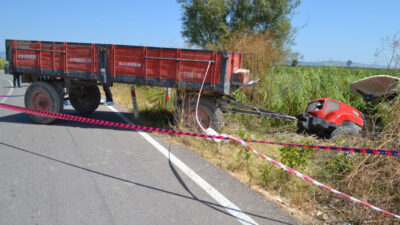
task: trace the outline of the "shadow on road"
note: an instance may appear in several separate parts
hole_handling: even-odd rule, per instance
[[[41,154],[30,151],[26,149],[20,148],[0,141],[0,145],[2,145],[14,150],[16,150],[33,155],[37,157],[43,158],[68,166],[85,171],[91,173],[101,176],[127,183],[133,184],[139,187],[146,188],[151,190],[160,192],[195,201],[199,202],[206,205],[211,208],[217,211],[233,217],[232,215],[222,210],[222,209],[226,209],[235,210],[215,203],[199,199],[194,195],[183,181],[176,170],[170,162],[170,167],[172,171],[178,180],[184,188],[191,196],[188,196],[177,193],[143,184],[122,178],[90,169],[83,167],[57,159]],[[252,213],[240,211],[247,214],[253,216],[267,220],[277,222],[284,224],[289,224],[285,222],[273,219]],[[246,220],[242,222],[247,222]]]
[[[169,159],[169,166],[174,175],[183,188],[192,196],[191,199],[195,200],[219,212],[229,216],[234,217],[239,220],[246,223],[250,224],[252,223],[241,218],[239,218],[223,210],[216,208],[218,207],[222,207],[222,208],[247,214],[248,215],[252,216],[271,221],[278,222],[284,224],[289,224],[289,223],[266,217],[252,213],[246,212],[232,208],[231,208],[224,206],[199,199],[189,188],[185,183],[179,174],[170,160],[170,156]],[[169,155],[170,153],[170,149],[171,145],[169,145]]]

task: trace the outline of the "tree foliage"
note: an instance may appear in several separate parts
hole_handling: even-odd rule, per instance
[[[282,47],[290,42],[293,29],[290,22],[295,9],[299,4],[301,0],[177,0],[183,10],[182,20],[183,24],[182,36],[190,43],[204,48],[210,44],[217,45],[228,38],[233,34],[238,32],[246,34],[251,34],[267,32],[272,35],[276,45]]]
[[[291,63],[291,66],[296,67],[299,63],[300,62],[296,59],[293,59]]]

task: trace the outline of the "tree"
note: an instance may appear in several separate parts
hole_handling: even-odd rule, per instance
[[[299,61],[296,59],[292,60],[291,66],[292,65],[294,67],[296,67],[298,65]]]
[[[385,63],[387,64],[387,69],[386,73],[388,74],[391,68],[392,69],[397,70],[397,68],[400,62],[400,31],[396,33],[391,37],[386,37],[380,42],[382,42],[381,47],[376,50],[375,57],[379,58],[383,58]]]
[[[352,62],[351,60],[347,60],[346,64],[348,68],[349,67],[351,67],[349,66],[353,63]]]
[[[291,25],[291,17],[294,13],[295,8],[299,5],[300,0],[177,0],[183,10],[182,18],[183,26],[182,36],[190,43],[204,48],[211,44],[217,46],[223,41],[227,39],[233,34],[239,32],[245,34],[243,35],[267,32],[272,35],[275,43],[280,49],[292,42],[294,30]]]

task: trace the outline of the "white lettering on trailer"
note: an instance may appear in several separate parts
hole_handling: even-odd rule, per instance
[[[192,72],[184,71],[184,75],[183,73],[185,79],[201,79],[202,77],[202,73],[200,72]]]
[[[18,54],[18,59],[25,60],[36,60],[36,55],[28,54]]]
[[[135,62],[130,62],[118,61],[118,66],[127,67],[134,67],[139,68],[141,67],[141,63]]]
[[[69,57],[69,62],[82,63],[90,63],[92,62],[91,58],[81,57],[71,57],[70,59]]]

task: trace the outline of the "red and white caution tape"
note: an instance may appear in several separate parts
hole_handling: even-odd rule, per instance
[[[357,148],[347,147],[333,146],[313,145],[293,144],[289,143],[273,142],[261,140],[254,140],[242,139],[246,142],[259,143],[275,145],[288,146],[304,148],[309,148],[327,150],[341,151],[357,153],[366,154],[373,154],[378,155],[393,156],[400,157],[400,151],[396,150],[371,149],[367,148]]]
[[[198,108],[200,100],[201,95],[204,85],[205,81],[207,77],[209,68],[210,68],[211,62],[211,60],[208,64],[205,75],[203,79],[202,84],[200,88],[196,104],[195,113],[196,121],[199,126],[203,132],[207,133],[208,135],[209,133],[207,131],[202,125],[199,120],[198,113]]]
[[[312,145],[297,144],[280,142],[275,142],[262,140],[258,140],[242,139],[243,141],[248,142],[266,144],[274,145],[289,146],[303,148],[311,148],[321,150],[327,150],[340,151],[356,153],[381,155],[390,156],[400,157],[400,150],[386,150],[382,149],[362,148],[347,147],[337,146]],[[211,129],[208,129],[204,132],[208,135],[207,138],[212,138],[215,140],[234,140],[234,139],[224,135],[220,135]],[[202,137],[206,136],[202,134],[192,133],[185,132],[185,135],[189,136]],[[9,95],[7,96],[0,96],[0,97],[20,97],[25,95]],[[71,105],[67,101],[64,105]],[[165,133],[171,133],[168,129]],[[172,131],[173,135],[177,131]]]

